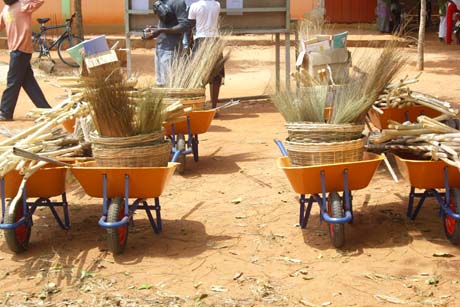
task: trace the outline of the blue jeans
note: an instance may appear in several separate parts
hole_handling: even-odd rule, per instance
[[[156,82],[157,86],[165,86],[167,81],[168,81],[170,72],[171,64],[174,52],[173,50],[168,50],[156,48],[155,53],[155,70]]]
[[[32,54],[25,53],[20,51],[10,51],[10,58],[9,69],[7,77],[7,86],[3,93],[0,106],[0,114],[8,119],[12,119],[21,87],[23,87],[29,97],[37,108],[51,108],[46,99],[35,78],[30,62]]]

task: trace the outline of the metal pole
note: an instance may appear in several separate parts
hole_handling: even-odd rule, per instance
[[[276,56],[275,54],[276,60],[276,91],[278,92],[280,89],[280,34],[278,33],[275,34],[276,48]]]
[[[286,89],[290,89],[290,32],[286,32],[285,37],[285,52],[286,52],[285,56],[286,76]]]
[[[126,38],[127,58],[127,70],[128,78],[131,77],[132,64],[131,57],[131,52],[130,31],[130,11],[129,13],[130,7],[130,0],[125,0],[125,30]]]

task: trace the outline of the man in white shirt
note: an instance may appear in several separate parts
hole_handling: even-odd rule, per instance
[[[191,5],[190,8],[188,17],[192,28],[195,27],[196,31],[194,37],[194,42],[193,51],[196,51],[202,41],[207,38],[218,37],[219,35],[219,25],[220,3],[214,0],[199,0]],[[217,105],[219,93],[225,73],[223,66],[223,55],[218,62],[223,67],[215,76],[211,76],[210,85],[210,93],[212,106],[214,109]]]

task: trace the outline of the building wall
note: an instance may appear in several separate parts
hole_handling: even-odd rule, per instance
[[[82,0],[83,17],[85,30],[86,33],[124,33],[124,8],[125,0]],[[373,13],[376,0],[326,0],[327,15],[332,22],[349,22],[358,19],[364,19],[368,21],[374,20]],[[44,4],[33,16],[33,20],[40,17],[47,17],[51,18],[50,24],[61,24],[64,20],[70,16],[73,11],[73,0],[46,0]],[[317,6],[317,0],[291,0],[291,19],[302,19],[304,16]],[[362,7],[356,10],[355,5]]]
[[[375,22],[376,18],[375,14],[376,4],[376,0],[326,0],[326,20],[330,22],[337,23],[371,23]]]

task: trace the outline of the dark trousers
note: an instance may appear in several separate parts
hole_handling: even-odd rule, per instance
[[[19,51],[12,51],[10,54],[10,58],[9,69],[7,77],[7,86],[3,93],[0,107],[1,115],[8,119],[12,119],[21,87],[23,87],[29,97],[37,108],[51,108],[46,99],[35,78],[30,62],[32,54],[30,54]]]

